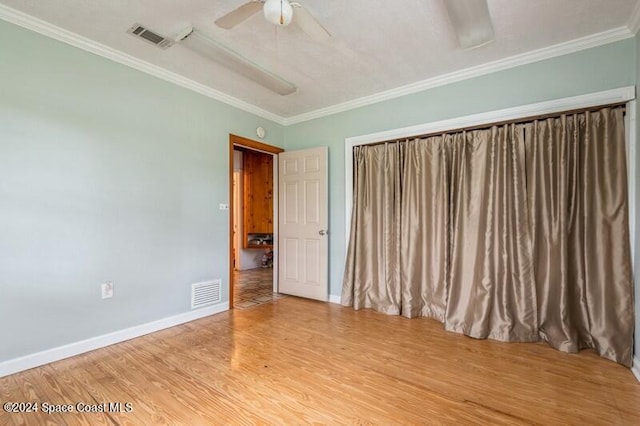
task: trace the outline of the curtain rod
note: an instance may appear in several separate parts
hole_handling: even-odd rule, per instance
[[[464,131],[470,131],[490,128],[496,126],[500,126],[510,124],[523,124],[538,120],[557,117],[569,114],[576,114],[591,111],[595,111],[607,108],[621,107],[626,114],[626,101],[616,103],[582,108],[569,110],[561,112],[550,113],[523,117],[514,119],[488,123],[485,123],[473,126],[463,127],[450,129],[443,131],[433,132],[425,134],[413,135],[405,137],[399,139],[395,139],[366,144],[366,146],[373,146],[387,143],[398,142],[409,139],[424,138],[446,134],[457,133]]]

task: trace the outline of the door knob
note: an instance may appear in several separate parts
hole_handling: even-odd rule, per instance
[[[328,234],[328,230],[320,230],[319,233],[319,235],[323,236]]]

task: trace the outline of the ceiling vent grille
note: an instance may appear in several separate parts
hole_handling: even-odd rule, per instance
[[[214,304],[220,302],[221,298],[221,279],[217,279],[215,280],[192,284],[191,299],[191,309],[195,309]]]
[[[150,30],[139,24],[135,24],[126,31],[134,36],[141,38],[141,39],[163,49],[166,49],[172,45],[174,41],[158,34]]]

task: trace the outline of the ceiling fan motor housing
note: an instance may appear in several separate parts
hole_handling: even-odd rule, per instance
[[[288,0],[268,0],[264,4],[263,11],[265,19],[277,26],[286,26],[291,23],[293,15],[293,9]]]

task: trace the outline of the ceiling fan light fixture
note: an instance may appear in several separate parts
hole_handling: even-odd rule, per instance
[[[266,0],[263,7],[264,16],[266,20],[277,26],[286,26],[291,23],[293,15],[293,9],[288,0]]]

